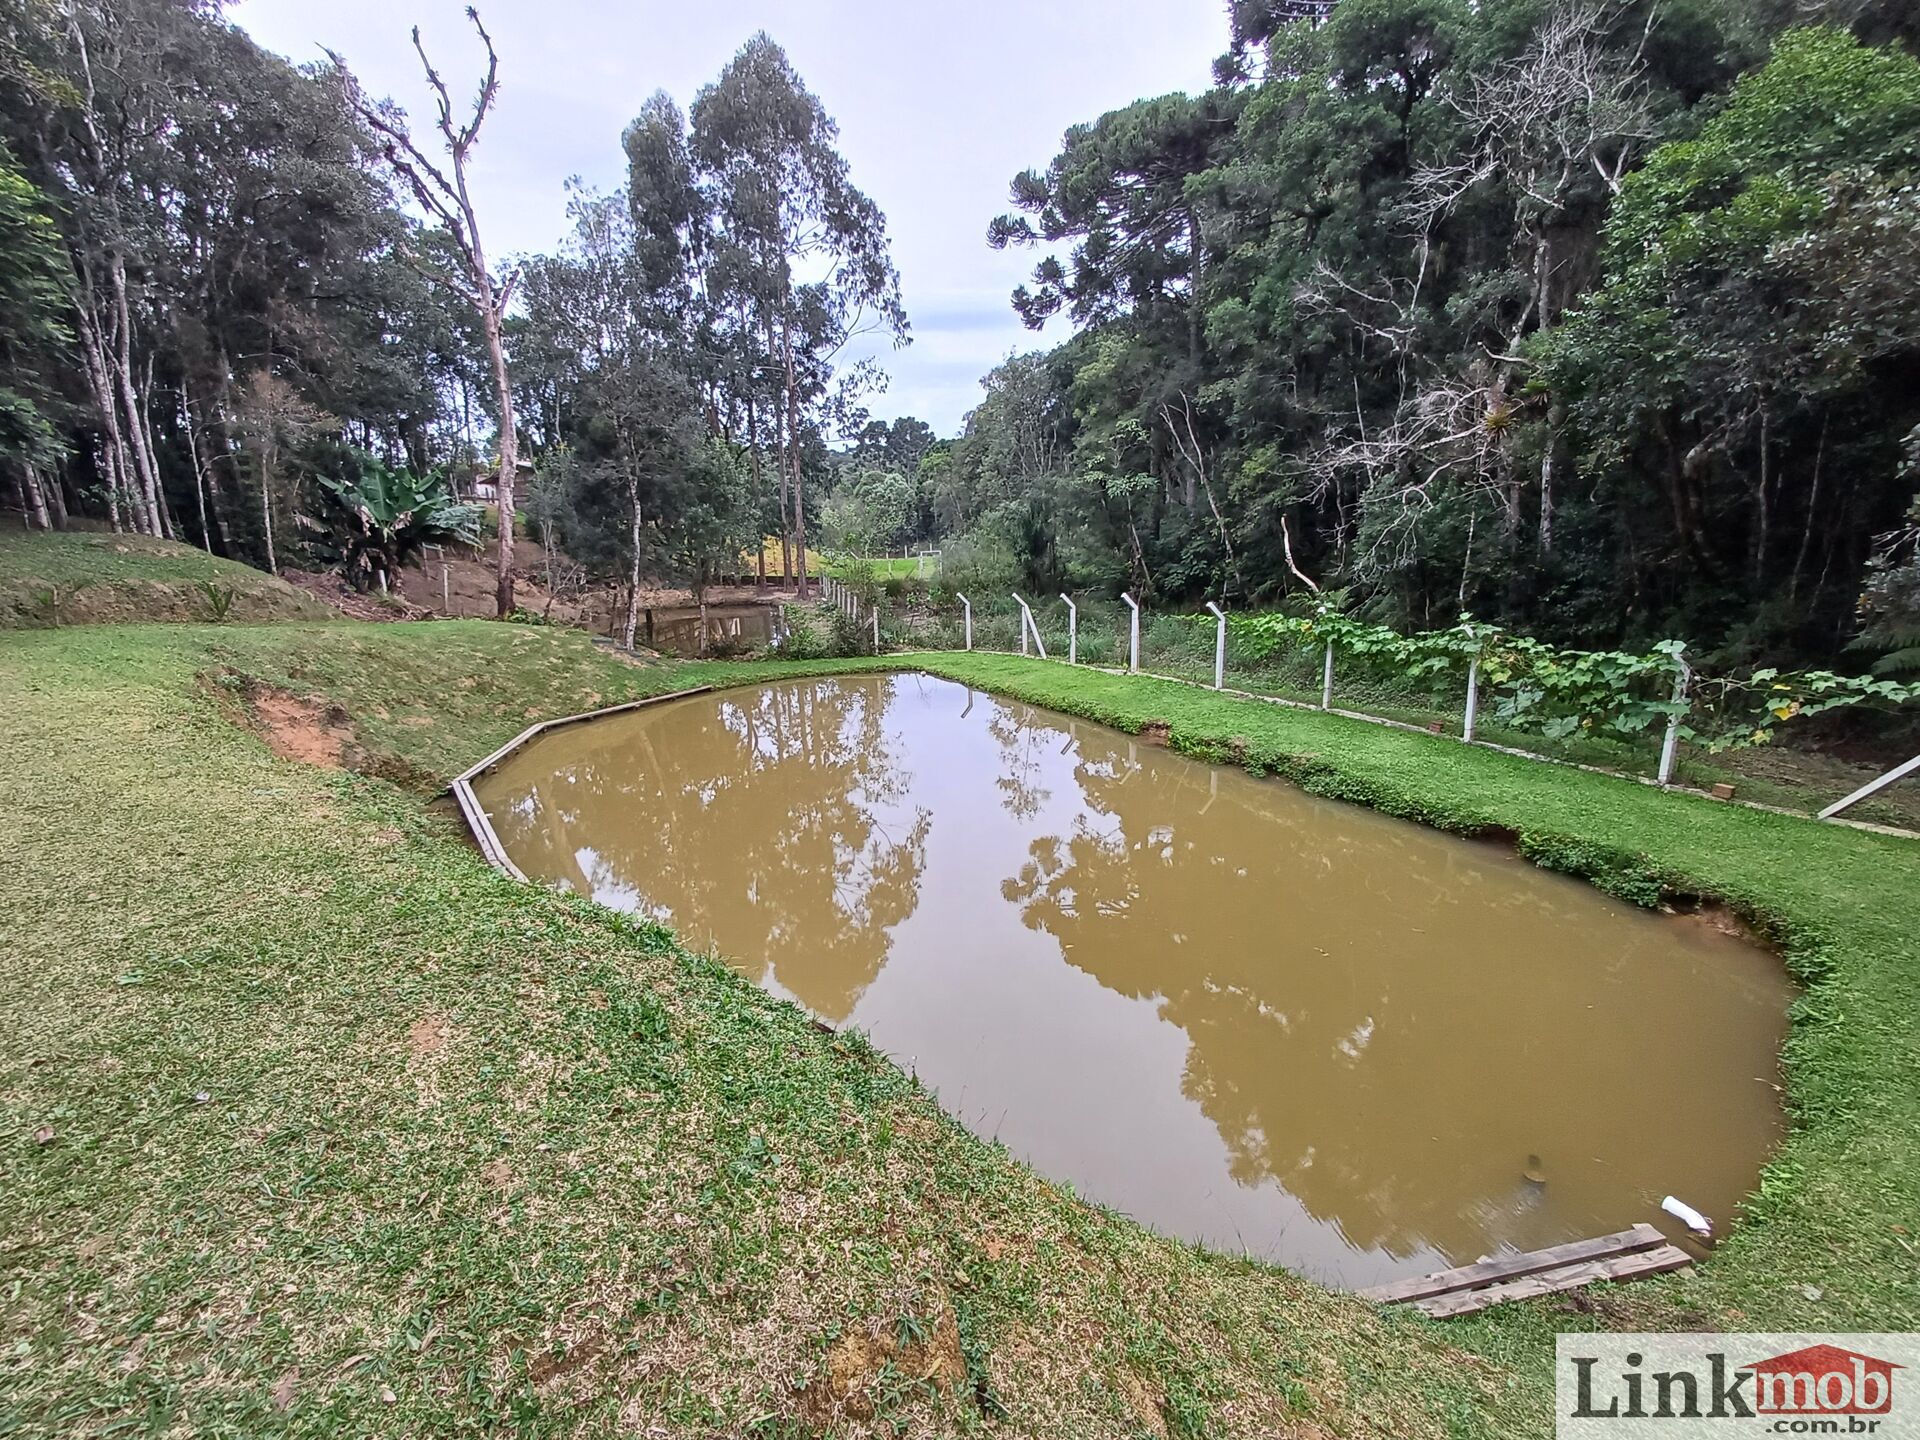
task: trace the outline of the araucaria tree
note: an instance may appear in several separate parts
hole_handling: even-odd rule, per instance
[[[423,272],[470,303],[480,318],[495,389],[498,461],[496,583],[497,614],[504,619],[514,610],[514,490],[518,465],[513,389],[508,370],[505,342],[505,319],[516,276],[496,277],[490,269],[467,174],[473,149],[498,96],[498,58],[493,41],[473,6],[464,12],[486,50],[486,68],[469,115],[458,119],[447,85],[428,57],[417,25],[411,39],[434,97],[437,127],[448,160],[445,170],[417,145],[403,112],[390,102],[373,102],[363,95],[338,56],[333,57],[356,111],[379,139],[384,160],[429,217],[444,233],[460,261],[456,270],[425,266]]]
[[[1207,93],[1140,101],[1070,130],[1051,165],[1019,174],[987,241],[1043,250],[1013,306],[1032,326],[1066,313],[1078,332],[1049,354],[999,368],[937,475],[935,514],[970,562],[1193,603],[1211,594],[1260,604],[1319,584],[1400,627],[1441,626],[1466,609],[1569,642],[1638,644],[1681,632],[1722,665],[1833,657],[1860,631],[1862,580],[1899,572],[1915,475],[1906,458],[1920,422],[1920,258],[1914,242],[1920,27],[1913,8],[1874,0],[1545,0],[1524,4],[1439,0],[1251,0],[1229,6],[1234,38]]]

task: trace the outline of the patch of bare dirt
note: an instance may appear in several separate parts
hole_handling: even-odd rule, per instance
[[[1720,901],[1703,901],[1684,907],[1676,906],[1672,912],[1675,923],[1706,930],[1731,937],[1762,948],[1770,948],[1768,941],[1730,907]]]
[[[528,1377],[534,1386],[539,1387],[569,1375],[588,1364],[605,1349],[607,1341],[604,1333],[595,1327],[577,1339],[564,1351],[557,1355],[550,1353],[536,1357],[529,1366]]]
[[[338,573],[283,570],[282,576],[288,583],[304,591],[351,618],[366,621],[400,621],[430,618],[433,613],[398,596],[361,593],[353,590]]]
[[[1125,1399],[1143,1428],[1151,1435],[1165,1438],[1170,1434],[1163,1410],[1164,1398],[1133,1370],[1123,1368],[1119,1375],[1119,1386]]]
[[[409,1027],[408,1038],[411,1055],[415,1061],[428,1060],[443,1053],[452,1041],[455,1029],[444,1015],[430,1013],[419,1018]]]
[[[249,701],[256,726],[268,745],[280,758],[337,769],[347,767],[349,755],[357,751],[349,718],[343,709],[291,694],[276,687],[255,683],[249,689]]]
[[[956,1319],[950,1307],[944,1306],[926,1335],[902,1345],[896,1325],[877,1320],[848,1329],[827,1351],[825,1372],[800,1393],[800,1409],[810,1422],[824,1426],[841,1417],[857,1421],[872,1419],[875,1413],[873,1385],[890,1362],[895,1374],[910,1382],[929,1384],[942,1391],[966,1381],[967,1372]]]

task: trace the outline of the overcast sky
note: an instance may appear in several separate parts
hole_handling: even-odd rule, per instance
[[[886,213],[915,340],[909,348],[884,354],[892,388],[870,403],[878,416],[918,415],[949,435],[979,397],[978,378],[1009,353],[1038,343],[1011,311],[1007,295],[1032,269],[1033,252],[992,252],[983,240],[988,220],[1008,209],[1007,184],[1017,171],[1052,160],[1065,127],[1146,96],[1203,88],[1226,39],[1224,0],[718,0],[482,0],[482,14],[501,54],[503,90],[479,146],[475,181],[484,235],[494,256],[553,249],[566,229],[563,184],[572,174],[603,190],[624,180],[620,134],[647,95],[664,87],[684,108],[753,31],[766,29],[838,122],[854,179]],[[322,45],[340,51],[371,92],[393,96],[418,119],[430,113],[407,31],[417,20],[434,60],[458,95],[477,81],[481,52],[463,18],[464,0],[240,0],[228,13],[260,43],[300,63],[318,59]]]

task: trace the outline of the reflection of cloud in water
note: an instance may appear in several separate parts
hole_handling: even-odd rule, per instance
[[[1726,1211],[1750,1183],[1777,1116],[1770,1075],[1785,990],[1776,964],[1719,938],[1677,929],[1494,851],[1187,760],[1103,729],[994,700],[924,676],[799,681],[693,699],[547,735],[483,783],[504,843],[524,869],[676,922],[693,945],[714,944],[750,975],[834,1022],[858,1024],[931,1083],[954,1113],[1087,1193],[1173,1231],[1359,1284],[1512,1245],[1528,1247],[1620,1228],[1670,1189]],[[1647,1124],[1678,1093],[1712,1125]],[[1545,1156],[1545,1184],[1523,1178],[1529,1155]],[[1692,1023],[1706,997],[1716,1009],[1711,1031]]]

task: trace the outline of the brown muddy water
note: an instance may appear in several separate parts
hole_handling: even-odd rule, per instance
[[[1646,913],[1507,853],[1180,756],[1108,729],[917,675],[800,680],[691,698],[548,733],[477,784],[506,850],[529,875],[674,924],[690,945],[713,945],[750,977],[837,1026],[855,1025],[935,1089],[952,1114],[1079,1192],[1166,1232],[1354,1286],[1651,1222],[1669,1192],[1725,1222],[1782,1131],[1776,1062],[1791,991],[1777,959],[1702,922]]]

